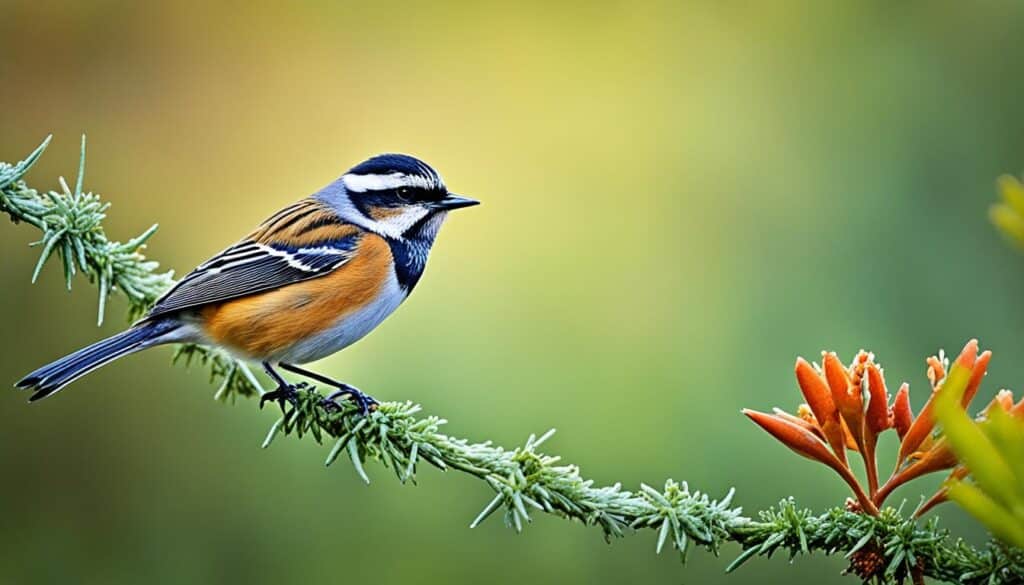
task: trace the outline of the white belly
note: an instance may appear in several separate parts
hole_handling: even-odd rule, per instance
[[[375,328],[401,304],[408,294],[399,285],[393,271],[382,288],[381,292],[375,299],[365,306],[340,318],[328,328],[293,346],[278,356],[274,356],[273,361],[300,364],[315,361],[335,353],[356,342]]]

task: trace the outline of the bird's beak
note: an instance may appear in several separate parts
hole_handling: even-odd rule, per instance
[[[445,210],[450,210],[477,205],[481,202],[477,200],[450,193],[448,193],[446,197],[434,204],[435,208]]]

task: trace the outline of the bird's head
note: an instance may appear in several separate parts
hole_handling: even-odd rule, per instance
[[[363,223],[375,231],[389,237],[409,239],[433,239],[449,211],[478,204],[476,200],[460,196],[449,192],[439,174],[429,165],[414,157],[402,154],[383,154],[369,159],[350,169],[338,180],[344,187],[345,196],[355,212],[362,216]]]

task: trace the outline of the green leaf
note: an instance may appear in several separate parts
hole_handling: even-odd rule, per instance
[[[499,492],[470,524],[470,528],[475,528],[481,524],[484,520],[500,507],[503,501],[503,495]]]
[[[272,425],[268,433],[261,446],[261,448],[265,449],[269,447],[274,439],[280,431],[282,426],[284,422],[284,417],[282,416]]]
[[[74,193],[75,197],[81,196],[85,172],[86,150],[86,136],[84,133],[81,138],[81,145],[80,158],[75,190]]]
[[[1016,477],[1006,462],[986,435],[965,412],[960,403],[960,395],[952,392],[939,392],[935,402],[935,414],[951,447],[958,457],[967,467],[977,482],[996,500],[1006,504],[1014,500],[1017,492]]]
[[[988,420],[979,425],[981,429],[1010,468],[1016,479],[1017,493],[1017,500],[1024,503],[1024,420],[1015,418],[1000,408],[991,408],[987,415]]]
[[[353,466],[358,474],[368,486],[370,484],[370,480],[363,467],[360,455],[356,444],[354,441],[350,441],[347,446],[349,455],[352,462]]]
[[[52,138],[52,134],[47,136],[37,148],[24,159],[12,167],[9,167],[8,171],[0,175],[0,189],[6,188],[23,177],[41,156],[48,146]]]
[[[1016,516],[992,499],[988,494],[977,487],[961,482],[952,482],[948,487],[949,498],[957,503],[984,525],[996,536],[1015,546],[1024,548],[1024,517]]]

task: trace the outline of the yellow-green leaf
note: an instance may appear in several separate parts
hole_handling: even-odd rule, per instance
[[[962,408],[959,397],[955,392],[940,392],[935,401],[935,417],[942,425],[944,434],[957,457],[967,466],[976,482],[995,500],[1009,507],[1017,498],[1017,478],[1007,463],[987,436]]]
[[[1016,518],[1007,510],[998,504],[977,487],[960,481],[951,483],[948,487],[948,496],[984,525],[996,536],[1017,547],[1024,547],[1024,518]]]

